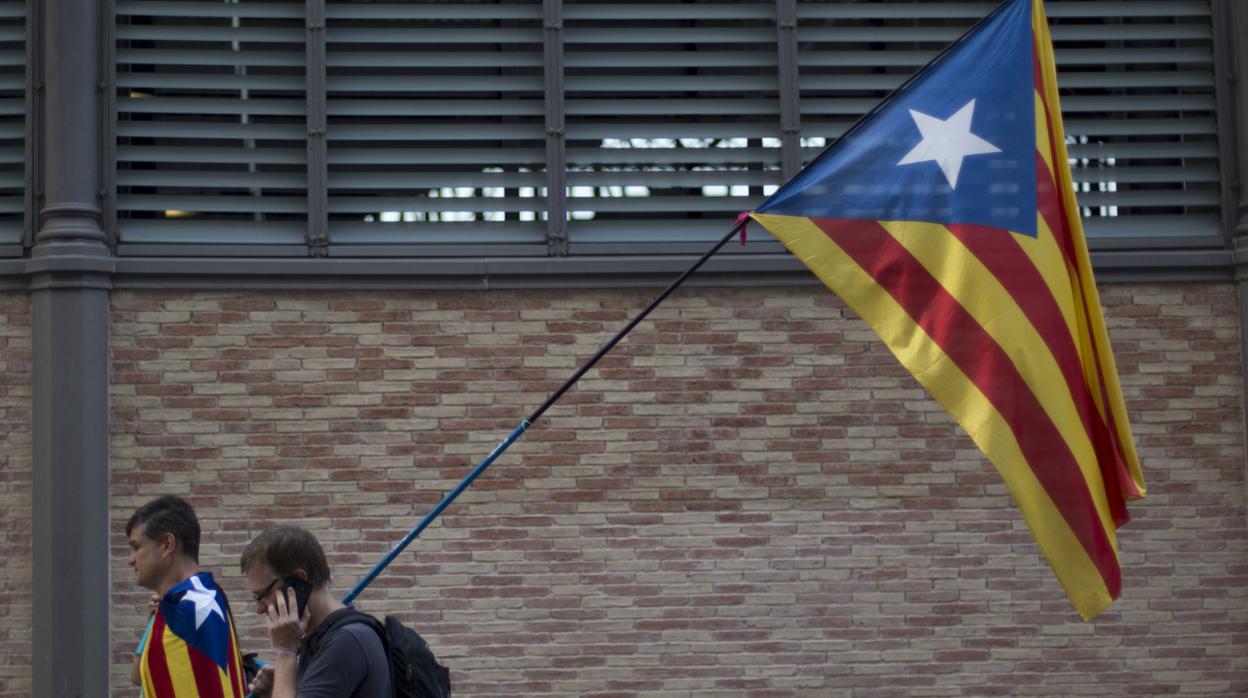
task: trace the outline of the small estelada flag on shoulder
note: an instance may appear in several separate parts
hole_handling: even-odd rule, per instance
[[[1129,519],[1125,502],[1146,494],[1075,200],[1059,105],[1053,50],[1041,0],[1008,0],[895,92],[751,214],[874,329],[900,361],[957,420],[999,471],[1043,552],[1081,617],[1089,620],[1111,604],[1122,588],[1115,529]]]

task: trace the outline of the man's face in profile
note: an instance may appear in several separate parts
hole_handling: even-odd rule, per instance
[[[135,582],[143,587],[158,592],[160,582],[167,564],[167,557],[163,554],[162,547],[159,542],[148,537],[142,532],[142,526],[135,526],[130,532],[128,541],[131,551],[127,563],[135,569]]]

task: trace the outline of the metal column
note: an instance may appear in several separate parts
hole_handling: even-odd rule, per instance
[[[103,59],[112,16],[100,0],[34,0],[41,6],[32,51],[39,51],[32,87],[41,136],[28,177],[38,212],[27,268],[32,301],[33,555],[33,695],[55,698],[101,695],[109,681],[109,671],[108,338],[109,291],[113,262],[102,221],[109,194],[104,161],[108,92],[113,87],[112,66]]]

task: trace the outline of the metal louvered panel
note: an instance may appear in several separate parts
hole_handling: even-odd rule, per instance
[[[565,173],[570,254],[619,250],[663,253],[663,243],[710,241],[783,181],[781,170],[809,160],[997,4],[997,0],[688,0],[325,0],[325,89],[305,94],[321,62],[307,58],[305,43],[305,0],[117,0],[118,178],[122,241],[301,243],[327,215],[331,245],[404,243],[491,254],[486,245],[524,254],[559,254],[557,223],[544,220],[564,189],[546,170]],[[1219,203],[1211,21],[1208,0],[1048,0],[1069,147],[1089,236],[1215,236]],[[21,170],[21,68],[0,72],[0,161]],[[0,0],[0,66],[21,66],[23,2]],[[327,145],[309,166],[311,105],[320,95]],[[0,197],[20,190],[10,172],[0,169]],[[797,79],[780,63],[786,47],[796,49]],[[787,23],[796,8],[796,42],[785,40]]]
[[[230,243],[239,244],[303,244],[306,224],[304,0],[197,2],[146,0],[117,0],[118,220],[120,242]]]
[[[670,3],[663,0],[569,0],[564,3],[565,91],[568,142],[569,236],[572,252],[591,253],[597,244],[709,241],[720,237],[739,211],[749,209],[781,182],[780,78],[777,55],[776,1]]]
[[[1219,208],[1212,40],[1209,3],[1199,0],[1187,2],[1050,0],[1046,3],[1052,29],[1068,146],[1088,235],[1216,236]],[[833,140],[883,97],[995,6],[996,2],[919,3],[801,0],[798,4],[803,137]],[[802,153],[806,162],[819,150],[813,148]]]
[[[26,127],[25,76],[26,69],[25,50],[25,2],[21,0],[1,0],[0,5],[0,244],[15,245],[22,241],[26,203],[25,198],[25,131]]]
[[[542,1],[377,3],[367,0],[330,0],[326,7],[327,27],[329,237],[331,244],[452,243],[469,255],[474,245],[532,245],[533,254],[545,254],[545,154]]]

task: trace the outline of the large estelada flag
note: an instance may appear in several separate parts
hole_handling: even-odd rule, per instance
[[[996,467],[1079,614],[1089,620],[1116,599],[1122,586],[1115,529],[1128,520],[1126,500],[1143,497],[1145,490],[1075,200],[1059,105],[1053,50],[1041,0],[1008,0],[895,92],[752,214],[873,328],[902,363],[957,420]]]
[[[244,675],[236,636],[226,598],[208,572],[200,572],[172,588],[161,599],[142,652],[140,669],[144,698],[243,698],[246,694]]]

